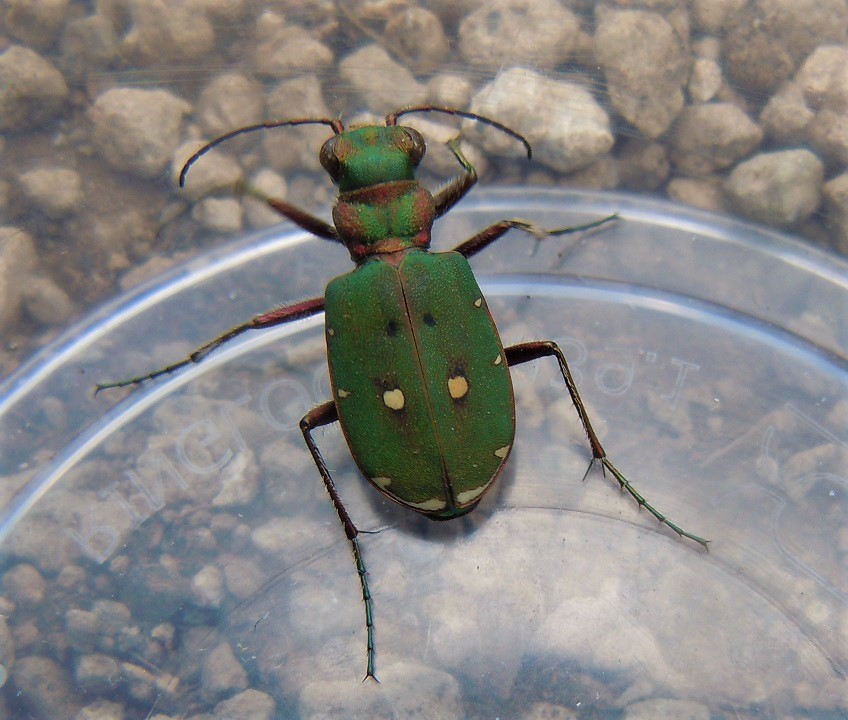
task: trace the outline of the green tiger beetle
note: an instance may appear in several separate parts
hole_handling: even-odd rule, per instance
[[[334,134],[320,149],[320,162],[339,189],[330,224],[282,200],[267,197],[250,187],[243,189],[317,237],[344,244],[356,266],[352,272],[329,281],[324,298],[309,299],[261,314],[202,346],[181,361],[145,375],[118,382],[99,384],[97,390],[138,384],[198,362],[222,344],[248,330],[271,327],[324,312],[327,353],[333,399],[312,409],[299,421],[302,434],[352,548],[364,602],[367,643],[367,678],[376,680],[373,603],[358,537],[361,532],[350,518],[312,434],[315,429],[338,421],[354,460],[368,481],[384,496],[433,520],[449,520],[471,512],[498,477],[512,450],[515,428],[515,406],[509,367],[544,357],[554,357],[589,441],[593,457],[585,474],[598,465],[663,525],[706,548],[707,541],[682,529],[649,504],[608,458],[594,430],[561,349],[553,340],[526,342],[504,348],[468,260],[513,228],[542,238],[587,230],[611,221],[614,216],[576,227],[546,230],[516,218],[493,223],[449,252],[430,252],[432,226],[474,186],[479,176],[454,139],[447,143],[463,170],[433,195],[418,183],[414,174],[425,153],[425,141],[416,129],[396,124],[401,115],[423,112],[445,113],[487,124],[523,143],[528,159],[532,148],[523,136],[488,117],[454,109],[428,105],[406,108],[386,115],[385,126],[344,127],[340,119],[318,118],[290,119],[241,128],[207,143],[186,162],[180,174],[181,187],[192,164],[212,148],[237,135],[268,128],[314,124],[330,126]]]

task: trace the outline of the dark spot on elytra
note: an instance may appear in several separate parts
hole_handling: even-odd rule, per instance
[[[398,332],[398,327],[397,323],[393,320],[389,320],[386,327],[386,332],[389,337],[395,337]]]
[[[436,321],[432,314],[427,313],[423,315],[423,321],[427,326],[432,327],[436,326]]]

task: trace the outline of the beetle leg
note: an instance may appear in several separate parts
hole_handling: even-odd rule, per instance
[[[300,427],[307,445],[316,465],[352,548],[356,566],[360,581],[365,610],[367,641],[367,671],[364,680],[370,678],[377,681],[374,670],[375,666],[373,603],[368,581],[366,568],[358,542],[359,531],[353,523],[343,504],[318,447],[311,433],[313,429],[339,421],[335,402],[330,401],[316,407],[304,416],[300,422]]]
[[[500,221],[482,230],[456,247],[454,251],[459,253],[468,258],[479,252],[500,238],[511,229],[517,229],[533,235],[538,239],[581,232],[596,228],[617,219],[617,215],[613,214],[604,218],[592,222],[577,226],[555,229],[546,229],[531,222],[519,219],[512,219]]]
[[[461,150],[459,136],[447,142],[449,148],[462,166],[465,172],[453,178],[440,188],[434,195],[436,210],[436,218],[441,217],[466,195],[469,190],[477,183],[478,177],[476,170]]]
[[[321,238],[333,241],[341,242],[335,227],[331,224],[281,199],[271,197],[249,183],[243,181],[238,184],[236,189],[239,194],[248,196],[265,203],[303,229]]]
[[[198,348],[182,360],[147,374],[116,382],[98,383],[95,388],[95,394],[104,389],[137,385],[149,380],[174,372],[189,365],[198,363],[213,351],[225,343],[248,330],[266,328],[314,315],[324,309],[324,298],[314,298],[273,310],[255,317],[247,322],[232,328],[220,336]]]
[[[652,506],[613,464],[608,458],[591,424],[588,414],[580,396],[564,355],[558,345],[552,341],[535,341],[504,348],[508,366],[513,366],[540,358],[552,356],[556,358],[564,381],[591,446],[593,457],[586,474],[591,470],[592,466],[599,464],[604,471],[608,470],[619,484],[622,490],[626,490],[640,507],[644,507],[662,524],[666,525],[681,537],[685,537],[707,548],[709,541],[685,531]]]

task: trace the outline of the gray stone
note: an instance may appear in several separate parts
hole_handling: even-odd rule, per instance
[[[788,150],[760,154],[740,164],[730,175],[725,186],[726,192],[738,211],[745,216],[764,223],[780,227],[796,224],[808,218],[820,205],[824,168],[823,163],[809,150]]]

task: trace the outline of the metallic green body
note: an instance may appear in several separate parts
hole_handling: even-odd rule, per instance
[[[379,491],[401,504],[439,521],[469,513],[496,479],[510,453],[515,434],[515,407],[508,362],[514,365],[544,357],[554,357],[593,451],[590,468],[599,464],[644,508],[678,534],[707,547],[707,541],[684,531],[649,504],[608,459],[592,427],[561,349],[552,341],[533,341],[504,349],[467,259],[514,228],[543,238],[596,227],[612,217],[575,228],[544,230],[524,220],[503,220],[486,227],[448,253],[429,253],[433,222],[451,209],[477,181],[477,173],[454,139],[447,144],[464,171],[433,195],[414,179],[427,147],[416,129],[397,125],[398,117],[414,112],[440,112],[485,123],[522,142],[530,158],[530,145],[524,137],[497,122],[475,113],[429,105],[399,110],[386,116],[386,127],[369,126],[345,130],[340,118],[294,119],[250,126],[225,134],[200,148],[180,171],[181,187],[191,163],[225,140],[258,129],[316,123],[329,126],[335,134],[322,145],[319,161],[339,188],[332,225],[285,201],[265,196],[248,185],[242,187],[314,235],[346,246],[357,269],[328,283],[325,298],[312,298],[261,314],[201,346],[182,361],[118,383],[98,384],[98,390],[137,384],[193,364],[244,331],[286,323],[324,311],[333,400],[318,405],[300,419],[300,430],[351,546],[365,609],[367,677],[376,680],[373,601],[357,528],[346,509],[312,433],[317,428],[339,421],[356,464]]]
[[[355,460],[365,476],[390,498],[435,519],[447,519],[469,512],[494,481],[508,455],[514,438],[514,402],[511,382],[500,339],[467,260],[457,252],[433,253],[417,249],[403,251],[398,265],[373,256],[350,273],[333,280],[326,289],[326,334],[331,381],[340,423]]]

